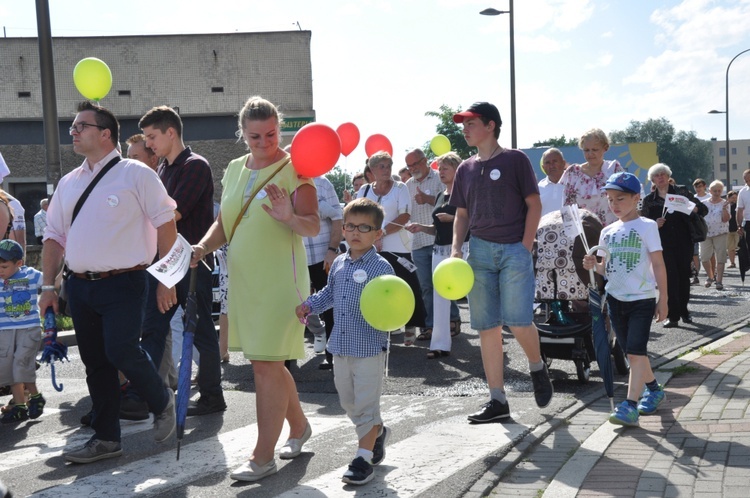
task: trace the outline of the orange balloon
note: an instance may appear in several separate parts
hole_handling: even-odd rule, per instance
[[[382,150],[388,152],[392,157],[393,153],[393,148],[391,143],[389,139],[385,136],[381,134],[374,134],[367,139],[365,143],[365,150],[368,158],[377,152]]]
[[[336,131],[339,136],[341,143],[341,152],[344,156],[348,156],[357,146],[360,140],[360,133],[356,125],[350,122],[348,122],[339,126]]]
[[[313,178],[324,174],[331,170],[339,159],[341,152],[341,142],[335,130],[321,123],[309,123],[301,128],[293,138],[290,152],[293,165],[299,175],[308,178]]]

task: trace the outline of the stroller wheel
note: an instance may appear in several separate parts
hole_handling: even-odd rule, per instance
[[[619,345],[616,341],[612,348],[612,353],[614,360],[614,364],[618,374],[623,375],[627,375],[629,372],[629,363],[626,356],[623,351]]]
[[[578,377],[580,383],[584,384],[589,382],[590,377],[590,365],[586,365],[583,360],[575,360],[576,369]]]

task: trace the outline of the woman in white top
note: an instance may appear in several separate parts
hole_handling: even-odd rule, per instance
[[[368,165],[372,172],[375,180],[359,189],[357,198],[366,197],[376,202],[383,208],[385,215],[382,227],[385,235],[376,242],[376,248],[385,259],[391,264],[397,276],[405,280],[411,288],[415,298],[415,310],[405,329],[404,345],[409,346],[413,345],[416,339],[416,327],[424,327],[425,313],[419,282],[411,256],[411,234],[403,228],[410,220],[411,197],[405,184],[392,178],[391,173],[393,162],[390,154],[384,151],[378,151],[369,158]]]
[[[709,287],[715,282],[716,290],[723,290],[723,276],[725,264],[727,257],[727,242],[729,229],[730,209],[730,204],[721,197],[724,187],[722,181],[716,180],[709,185],[710,197],[702,201],[708,208],[708,213],[704,218],[708,228],[706,240],[700,243],[700,260],[708,276],[705,286]],[[715,254],[716,271],[714,272],[710,261]]]

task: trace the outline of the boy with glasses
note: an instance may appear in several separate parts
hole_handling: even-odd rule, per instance
[[[383,424],[380,412],[380,399],[382,391],[384,374],[384,356],[387,344],[386,334],[377,330],[365,321],[360,310],[360,296],[367,283],[378,276],[394,274],[393,268],[375,249],[374,244],[383,234],[382,226],[385,213],[377,203],[365,198],[360,198],[349,203],[344,209],[343,235],[349,246],[349,250],[335,259],[331,266],[326,287],[310,297],[294,310],[301,321],[311,313],[319,314],[333,307],[337,316],[328,344],[328,349],[333,356],[335,386],[339,394],[341,406],[355,425],[359,446],[354,459],[341,480],[346,483],[361,486],[374,478],[373,467],[381,463],[385,456],[385,444],[389,431]]]

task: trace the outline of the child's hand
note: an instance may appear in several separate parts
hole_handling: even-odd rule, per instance
[[[306,316],[310,314],[310,309],[308,305],[304,303],[302,303],[295,308],[295,313],[301,323],[305,324],[307,320]]]
[[[661,322],[667,319],[668,309],[667,300],[664,298],[660,298],[658,299],[654,315],[655,321]]]
[[[587,270],[594,268],[597,261],[595,255],[585,255],[583,259],[583,268]]]

